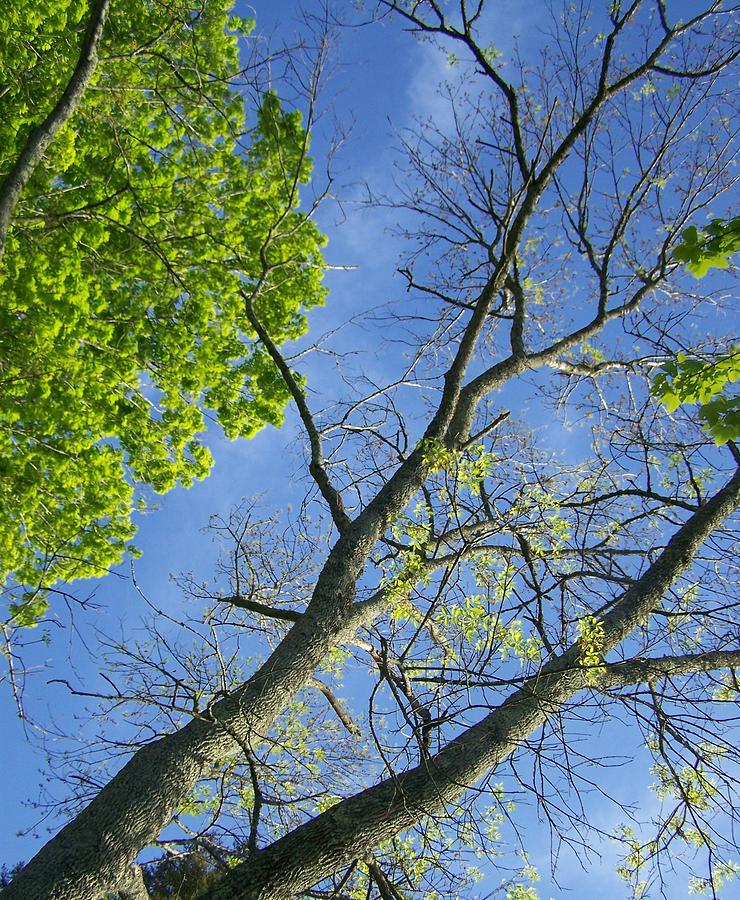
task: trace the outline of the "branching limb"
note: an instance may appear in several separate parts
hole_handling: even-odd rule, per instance
[[[604,652],[616,646],[641,623],[647,619],[676,578],[679,573],[687,568],[701,545],[726,518],[737,509],[740,496],[740,467],[732,479],[685,522],[671,538],[654,564],[633,584],[602,621],[605,635]]]
[[[598,689],[618,688],[632,684],[651,682],[666,678],[677,678],[692,674],[740,667],[740,650],[736,651],[716,651],[676,656],[669,656],[653,658],[635,658],[623,662],[606,665],[604,674],[599,676],[597,684]]]
[[[581,649],[579,641],[526,682],[480,722],[466,730],[436,755],[423,760],[422,764],[346,799],[263,850],[258,860],[238,866],[206,894],[207,900],[229,900],[242,896],[282,900],[315,883],[391,836],[413,825],[426,816],[444,810],[486,773],[492,770],[568,700],[588,684],[580,661]],[[604,620],[608,647],[614,646],[616,633],[622,639],[641,622],[655,604],[657,592],[663,593],[691,564],[695,551],[736,507],[740,496],[740,472],[679,528],[661,554]],[[738,657],[724,655],[715,658],[725,667]],[[650,669],[642,667],[643,676]]]
[[[245,310],[248,319],[279,371],[297,406],[301,420],[309,438],[311,456],[309,470],[328,506],[337,529],[341,534],[352,523],[345,510],[340,494],[331,481],[325,466],[320,436],[304,394],[293,373],[267,331],[263,326],[256,314],[251,296],[244,294]]]
[[[239,608],[270,618],[277,619],[289,622],[296,622],[301,618],[303,614],[296,611],[274,607],[236,595],[220,598],[218,598],[219,602],[228,603]]]
[[[380,866],[374,859],[370,858],[366,863],[370,875],[374,881],[383,900],[404,900],[404,896],[388,879]]]

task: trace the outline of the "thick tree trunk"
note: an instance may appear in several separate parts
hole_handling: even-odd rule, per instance
[[[194,786],[214,763],[233,755],[248,745],[252,732],[264,733],[293,695],[305,683],[330,647],[342,625],[335,618],[322,625],[307,615],[297,623],[265,665],[237,693],[216,703],[210,712],[213,722],[204,716],[193,720],[179,731],[142,748],[83,811],[70,822],[28,864],[4,893],[11,900],[96,900],[128,878],[130,866],[141,849],[153,840]]]
[[[478,724],[470,728],[433,757],[411,770],[351,797],[277,841],[235,869],[206,894],[204,900],[287,900],[368,853],[372,848],[432,814],[442,813],[486,774],[492,771],[566,701],[588,684],[586,674],[580,663],[581,647],[577,644],[546,666]],[[737,506],[740,499],[740,470],[711,500],[692,515],[674,535],[656,561],[621,598],[603,622],[611,646],[647,618],[670,585],[686,570],[700,546]],[[648,663],[618,666],[604,676],[605,684],[631,677],[639,679],[671,670],[667,661],[659,660],[652,669]],[[676,661],[675,673],[706,669],[701,655]],[[714,666],[732,666],[737,654],[707,654]]]
[[[95,900],[130,877],[130,867],[139,851],[155,837],[209,766],[248,745],[252,733],[264,733],[292,696],[308,679],[326,652],[358,624],[346,593],[358,573],[354,554],[362,555],[363,535],[356,534],[338,541],[321,575],[310,607],[259,671],[238,692],[218,702],[211,711],[213,721],[202,718],[138,751],[95,800],[39,852],[5,892],[10,900]],[[576,644],[485,718],[433,758],[400,777],[383,783],[344,801],[238,867],[214,889],[213,898],[285,898],[323,878],[380,842],[453,801],[510,753],[586,681],[579,664],[580,648]],[[667,588],[689,566],[696,550],[739,504],[740,470],[711,500],[694,513],[674,535],[659,558],[625,594],[603,621],[610,646],[646,618]],[[336,598],[345,598],[337,610]]]
[[[209,711],[180,730],[140,749],[106,787],[32,859],[2,896],[4,900],[96,900],[130,878],[130,867],[141,849],[155,838],[198,781],[212,765],[248,747],[252,734],[264,734],[292,697],[307,682],[329,649],[348,639],[383,610],[382,596],[353,605],[355,582],[365,558],[365,549],[378,539],[355,525],[334,547],[319,578],[310,606],[261,668],[239,690],[217,702]]]

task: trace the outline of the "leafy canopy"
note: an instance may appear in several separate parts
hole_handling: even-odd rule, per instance
[[[32,625],[46,608],[45,590],[57,581],[96,576],[120,561],[135,531],[131,510],[146,503],[134,486],[148,486],[161,493],[207,475],[212,458],[197,436],[205,428],[204,409],[212,409],[228,437],[251,436],[266,424],[280,425],[289,394],[244,316],[244,291],[253,296],[255,311],[276,344],[299,337],[307,327],[303,311],[323,301],[321,235],[298,206],[297,186],[310,178],[306,135],[298,112],[285,112],[272,92],[252,107],[257,124],[246,130],[243,95],[235,86],[240,71],[237,38],[251,30],[250,22],[229,16],[229,0],[211,0],[195,6],[184,0],[164,4],[119,0],[111,8],[92,85],[34,173],[16,209],[0,272],[0,584],[8,585],[15,624]],[[21,151],[30,129],[42,122],[63,91],[76,62],[89,8],[83,0],[12,0],[0,20],[0,178],[6,175]]]

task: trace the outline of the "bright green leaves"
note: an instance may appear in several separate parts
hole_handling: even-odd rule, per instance
[[[506,900],[539,900],[539,894],[534,886],[517,883],[507,888],[506,896]]]
[[[475,651],[497,652],[503,662],[514,657],[522,666],[526,662],[533,662],[537,663],[541,661],[541,645],[535,634],[525,634],[522,621],[518,619],[504,624],[497,612],[490,611],[487,599],[480,595],[467,596],[461,603],[442,605],[435,618],[435,622],[444,627],[446,633],[452,638],[460,639]]]
[[[430,474],[443,473],[445,482],[440,492],[440,496],[455,505],[461,491],[475,497],[479,495],[481,482],[490,476],[496,461],[496,456],[492,451],[487,451],[482,444],[469,447],[462,451],[449,449],[436,439],[425,439],[419,444],[422,454],[422,459]]]
[[[576,624],[580,650],[580,661],[586,670],[586,683],[592,686],[596,684],[599,677],[604,671],[603,663],[604,643],[604,628],[602,622],[594,616],[588,615],[578,620]]]
[[[4,4],[0,21],[0,122],[0,177],[8,171],[7,158],[15,160],[31,127],[44,119],[59,97],[61,80],[69,78],[76,61],[76,36],[82,36],[89,8],[86,0],[12,0]],[[53,147],[54,165],[63,171],[74,156],[74,131],[66,127],[59,136],[59,144]]]
[[[671,798],[679,801],[694,810],[702,812],[708,810],[715,801],[721,797],[715,779],[709,775],[702,766],[685,766],[679,771],[664,762],[656,762],[650,771],[659,779],[654,787],[657,796],[661,799]]]
[[[208,0],[196,9],[182,0],[163,5],[121,0],[113,5],[104,33],[99,66],[79,108],[34,173],[17,206],[0,271],[0,581],[13,587],[15,624],[32,624],[44,608],[44,590],[56,582],[99,575],[120,561],[134,533],[135,484],[163,492],[206,476],[212,460],[197,435],[205,430],[204,408],[213,410],[228,437],[251,436],[266,424],[280,425],[289,394],[269,355],[256,341],[244,313],[244,294],[251,296],[256,313],[277,345],[306,331],[305,311],[323,301],[322,235],[299,209],[298,186],[310,179],[308,141],[298,113],[283,110],[275,94],[266,95],[259,109],[247,111],[257,124],[248,132],[241,92],[231,85],[240,68],[237,41],[252,25],[229,16],[229,0]],[[63,91],[78,57],[80,27],[88,11],[83,0],[28,2],[13,0],[0,21],[0,179],[12,167],[31,127],[41,121]]]
[[[462,602],[443,606],[438,613],[436,619],[448,632],[457,633],[467,642],[479,646],[485,641],[495,624],[494,617],[489,613],[484,598],[478,595],[467,596]]]
[[[692,877],[689,881],[688,890],[689,894],[703,894],[716,896],[716,891],[721,889],[730,882],[736,879],[740,876],[740,864],[731,860],[729,861],[720,861],[712,866],[711,874],[711,878],[704,878]]]
[[[688,357],[684,354],[679,354],[675,361],[666,363],[654,380],[652,390],[671,413],[683,404],[696,404],[705,428],[718,446],[740,438],[740,398],[728,392],[727,387],[740,379],[740,347],[733,346],[728,353],[707,361]]]
[[[647,892],[648,882],[640,877],[645,867],[647,859],[655,851],[652,844],[643,845],[637,838],[634,828],[624,825],[620,825],[614,837],[623,847],[625,851],[621,862],[616,868],[617,873],[632,889],[632,895],[635,900],[641,900]]]
[[[664,404],[670,413],[683,404],[696,404],[705,428],[718,446],[740,438],[740,399],[726,389],[740,377],[740,348],[733,346],[727,353],[710,360],[702,360],[679,354],[675,362],[666,363],[653,381],[652,391]],[[726,221],[715,218],[704,233],[692,226],[682,232],[683,242],[674,250],[674,258],[686,264],[686,268],[697,278],[703,278],[711,268],[726,268],[732,255],[740,250],[740,216]]]
[[[727,268],[729,264],[729,257],[740,250],[740,217],[736,217],[726,222],[719,219],[713,220],[708,226],[706,231],[699,231],[694,225],[682,231],[682,241],[675,249],[673,255],[676,260],[685,264],[687,269],[697,278],[702,278],[713,268]]]
[[[660,796],[668,801],[670,813],[666,821],[661,821],[656,838],[641,841],[633,826],[620,825],[613,838],[624,848],[624,854],[616,869],[618,875],[631,886],[633,898],[647,897],[650,880],[646,878],[662,854],[675,849],[676,843],[684,844],[687,853],[712,847],[712,838],[706,829],[697,827],[697,813],[710,808],[718,797],[713,781],[701,768],[687,767],[671,772],[667,764],[659,763],[652,770],[660,781],[653,787]],[[714,852],[710,855],[709,877],[689,877],[688,894],[708,894],[719,898],[717,892],[740,875],[740,865],[730,859],[722,859]],[[685,813],[692,801],[698,801],[692,812]]]
[[[454,450],[448,448],[437,439],[423,439],[419,445],[425,466],[432,472],[444,471],[453,468],[457,459],[459,454]]]
[[[400,555],[398,563],[393,572],[386,582],[385,587],[390,601],[394,606],[394,614],[397,619],[411,614],[408,602],[411,593],[418,583],[427,579],[426,570],[422,559],[416,552],[405,552]]]

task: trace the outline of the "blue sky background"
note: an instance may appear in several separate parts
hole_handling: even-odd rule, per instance
[[[361,195],[360,183],[366,181],[379,193],[392,188],[394,130],[410,125],[414,114],[442,122],[449,112],[437,94],[437,84],[448,72],[445,57],[430,46],[418,44],[392,22],[356,29],[340,29],[335,68],[322,102],[329,111],[320,124],[311,150],[319,173],[332,130],[332,115],[345,127],[353,123],[336,165],[338,192],[345,198],[341,208],[328,202],[319,213],[319,223],[329,236],[328,260],[334,266],[355,268],[327,273],[330,295],[324,308],[311,313],[309,342],[359,313],[402,296],[406,284],[395,272],[400,244],[387,233],[396,216],[385,210],[367,210],[352,201]],[[211,477],[187,491],[179,489],[157,499],[158,510],[141,517],[137,542],[144,555],[136,563],[136,577],[143,592],[164,609],[178,609],[182,595],[168,573],[191,572],[199,579],[209,578],[217,553],[209,536],[201,533],[211,514],[225,514],[242,498],[264,493],[266,510],[301,503],[304,487],[304,443],[293,411],[289,409],[283,430],[267,428],[250,441],[227,441],[215,430],[207,436],[216,462]],[[73,669],[76,682],[95,681],[96,663],[80,650],[80,640],[90,636],[95,626],[108,633],[141,629],[146,609],[123,567],[121,572],[95,583],[74,586],[77,596],[90,596],[100,610],[73,609],[76,633],[63,610],[58,610],[59,623],[44,628],[48,641],[29,648],[29,673],[25,701],[33,720],[71,726],[83,707],[59,684],[47,685],[48,680]],[[40,736],[22,722],[6,685],[0,688],[0,769],[4,774],[0,860],[10,864],[33,855],[47,836],[44,826],[28,832],[39,812],[22,804],[35,800],[46,769]],[[559,859],[557,883],[549,878],[550,845],[546,829],[533,827],[526,849],[543,878],[539,886],[542,898],[624,898],[629,892],[614,872],[616,848],[607,841],[599,848],[604,860],[592,859],[589,874],[583,872],[581,856],[564,850]],[[516,35],[524,47],[537,47],[544,1],[495,0],[488,24],[493,41],[507,55]],[[400,350],[361,323],[347,328],[343,339],[351,350],[371,350],[358,364],[367,375],[386,381],[398,367]],[[238,12],[256,17],[258,33],[288,35],[299,26],[299,5],[291,0],[275,0],[238,6]],[[647,770],[634,766],[597,773],[615,794],[638,803],[645,811],[657,805]],[[332,359],[313,355],[300,366],[308,378],[311,401],[317,411],[331,396],[337,373]],[[617,728],[593,737],[595,752],[608,753],[616,747],[627,756],[641,744],[640,734]],[[591,807],[592,822],[607,834],[625,818],[609,804],[596,800]],[[687,898],[685,876],[672,881],[671,898]],[[500,875],[490,874],[480,887],[482,895],[494,889]],[[533,810],[521,808],[522,827],[535,824]],[[578,438],[578,430],[560,435],[564,446]],[[693,4],[688,0],[672,5],[690,11]],[[725,900],[740,896],[740,890],[724,892]]]

